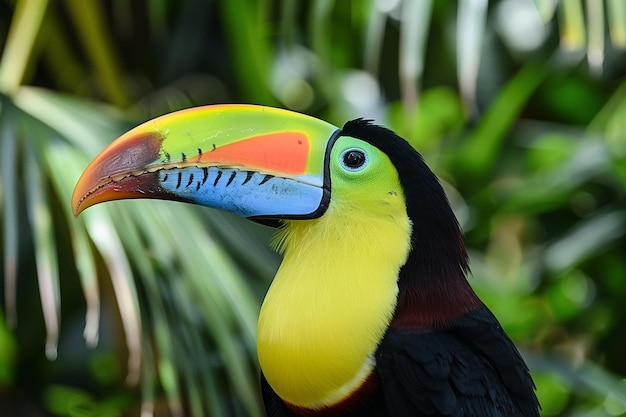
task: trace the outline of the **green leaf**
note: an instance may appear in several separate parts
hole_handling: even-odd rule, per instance
[[[17,323],[17,311],[16,300],[19,238],[18,227],[19,223],[18,216],[17,166],[17,133],[15,124],[16,110],[7,98],[0,96],[0,135],[0,158],[1,164],[0,171],[2,187],[0,197],[2,203],[3,237],[4,287],[6,313],[9,324],[14,327]]]
[[[626,49],[626,3],[621,0],[607,0],[607,8],[608,10],[607,15],[609,27],[609,31],[612,44],[617,48],[622,49]]]
[[[57,260],[57,251],[55,242],[52,215],[42,174],[36,148],[32,145],[25,149],[25,184],[27,204],[27,212],[32,232],[35,249],[35,258],[39,289],[46,327],[46,344],[45,348],[46,356],[50,359],[56,359],[59,334],[60,308],[59,274]]]
[[[412,112],[418,104],[419,82],[424,71],[425,59],[426,41],[428,37],[431,16],[432,0],[424,0],[422,1],[404,1],[401,5],[401,19],[399,47],[399,72],[400,92],[404,107],[408,113]]]
[[[269,33],[266,21],[255,19],[254,13],[255,9],[252,3],[248,0],[233,0],[221,3],[222,18],[225,23],[230,45],[231,58],[234,62],[235,74],[242,92],[246,99],[254,103],[271,105],[276,101],[269,95],[269,66],[271,50],[269,42]]]
[[[546,262],[548,267],[555,270],[561,270],[574,267],[584,260],[603,251],[612,243],[626,234],[626,214],[621,210],[608,207],[594,213],[586,219],[573,226],[570,230],[546,249]]]
[[[470,114],[476,114],[476,86],[481,58],[481,54],[483,45],[483,39],[486,26],[487,11],[488,1],[462,0],[459,3],[457,22],[457,37],[456,41],[457,53],[457,75],[459,82],[459,89]]]
[[[481,178],[490,173],[496,162],[507,133],[512,128],[524,106],[545,78],[547,74],[547,69],[537,63],[531,62],[522,67],[500,92],[478,123],[477,127],[472,130],[462,145],[458,155],[463,157],[458,159],[458,165],[465,171],[473,177]]]
[[[0,93],[10,95],[14,93],[22,83],[33,49],[34,44],[47,8],[48,0],[18,0],[15,9],[15,13],[0,61]]]
[[[0,389],[11,385],[15,378],[18,348],[17,342],[6,325],[5,318],[0,309]]]
[[[118,58],[115,53],[113,44],[102,18],[103,14],[100,3],[92,1],[74,0],[64,0],[78,34],[78,40],[83,44],[83,49],[90,60],[95,70],[95,74],[100,81],[102,93],[114,104],[123,107],[127,106],[130,101],[125,88]]]
[[[558,2],[558,7],[560,23],[559,25],[560,29],[561,46],[566,49],[571,50],[582,50],[586,42],[586,29],[585,27],[583,9],[581,0],[566,0]]]

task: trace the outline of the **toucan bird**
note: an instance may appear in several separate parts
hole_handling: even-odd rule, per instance
[[[276,243],[284,258],[263,302],[258,323],[257,346],[265,410],[269,417],[297,416],[412,417],[422,416],[537,417],[539,406],[527,365],[490,310],[481,302],[466,280],[469,269],[462,233],[440,183],[417,151],[406,141],[389,130],[362,119],[348,121],[341,129],[315,118],[285,110],[251,105],[212,105],[175,112],[144,123],[115,140],[94,159],[78,181],[71,201],[75,215],[98,202],[129,198],[149,198],[177,200],[221,209],[259,222],[278,226]]]

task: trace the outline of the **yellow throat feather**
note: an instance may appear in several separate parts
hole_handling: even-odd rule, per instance
[[[338,403],[357,389],[374,367],[374,353],[392,318],[396,304],[398,271],[407,259],[410,244],[411,224],[406,213],[405,200],[395,170],[386,156],[373,147],[367,151],[375,157],[374,164],[380,165],[371,174],[357,182],[332,167],[333,195],[327,212],[319,219],[288,221],[278,235],[278,247],[284,254],[284,259],[263,302],[258,323],[258,352],[261,368],[272,389],[284,400],[299,407],[318,408]]]

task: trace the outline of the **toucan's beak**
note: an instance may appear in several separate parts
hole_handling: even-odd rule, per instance
[[[216,105],[183,110],[148,121],[123,135],[108,146],[91,162],[77,183],[72,198],[73,211],[76,216],[86,208],[101,202],[129,198],[151,198],[184,201],[221,209],[253,219],[312,218],[320,216],[326,209],[330,196],[327,156],[339,131],[337,127],[311,117],[281,109],[248,105]]]

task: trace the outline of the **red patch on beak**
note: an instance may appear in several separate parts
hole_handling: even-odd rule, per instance
[[[306,172],[310,146],[307,136],[302,132],[279,132],[255,136],[236,142],[218,147],[202,153],[197,160],[208,164],[229,164],[251,168],[264,172],[278,172],[282,174],[300,175]]]

